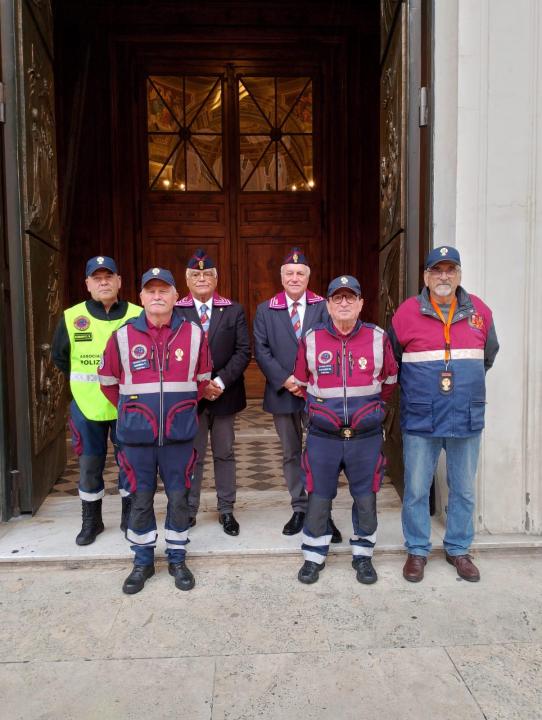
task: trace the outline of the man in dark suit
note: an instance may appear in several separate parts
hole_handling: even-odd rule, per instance
[[[307,289],[311,270],[308,261],[300,248],[293,248],[285,258],[281,267],[281,278],[283,291],[258,306],[254,322],[254,344],[255,358],[266,379],[263,409],[273,415],[275,427],[281,443],[283,458],[283,472],[290,495],[293,514],[282,530],[284,535],[294,535],[302,530],[307,506],[307,495],[304,487],[301,470],[301,458],[303,431],[305,420],[303,393],[295,381],[293,374],[299,340],[306,331],[328,317],[324,298]],[[341,536],[330,517],[330,528],[332,532],[332,542],[341,542]]]
[[[239,534],[239,525],[233,514],[236,497],[236,471],[234,451],[234,415],[246,407],[246,399],[243,373],[249,362],[251,354],[247,324],[243,308],[239,304],[221,296],[216,292],[218,273],[214,263],[204,250],[198,249],[187,263],[186,278],[189,294],[177,302],[178,311],[188,320],[200,324],[207,335],[213,366],[211,381],[204,391],[204,398],[198,404],[199,428],[193,445],[198,455],[189,495],[190,525],[195,525],[199,506],[205,456],[210,432],[213,456],[219,520],[226,534],[235,536]]]

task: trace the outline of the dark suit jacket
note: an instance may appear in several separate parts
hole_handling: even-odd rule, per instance
[[[199,411],[208,408],[213,414],[222,416],[237,413],[246,407],[246,398],[243,373],[251,358],[249,335],[244,311],[241,305],[215,293],[213,297],[213,304],[208,334],[208,341],[213,365],[212,378],[220,377],[224,383],[225,390],[216,401],[200,400]],[[176,310],[188,320],[202,325],[191,294],[177,302]]]
[[[254,351],[256,360],[266,379],[263,408],[267,412],[278,414],[292,413],[303,409],[305,401],[293,395],[282,386],[285,381],[293,372],[297,353],[298,343],[287,307],[285,292],[282,292],[258,306],[254,322]],[[326,319],[328,315],[324,299],[307,290],[307,302],[302,329],[302,333]]]

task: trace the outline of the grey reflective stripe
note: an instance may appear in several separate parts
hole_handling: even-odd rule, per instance
[[[135,395],[159,393],[161,387],[160,382],[156,382],[152,383],[140,383],[142,384],[128,383],[120,384],[119,387],[120,394],[125,395]],[[197,392],[197,382],[163,382],[162,385],[163,392]]]
[[[125,381],[127,384],[131,384],[132,378],[129,353],[128,328],[127,326],[122,326],[117,332],[116,336],[120,354],[121,363],[124,371]]]
[[[309,373],[312,374],[315,389],[318,393],[318,381],[317,383],[318,375],[316,365],[316,333],[312,332],[305,337],[306,349],[306,357]]]
[[[401,359],[403,363],[427,362],[444,360],[444,350],[428,350],[416,352],[403,353]],[[466,359],[471,360],[484,360],[484,349],[456,348],[451,348],[451,359],[454,360]]]
[[[299,379],[294,376],[294,382],[298,385],[302,387],[306,387],[308,383],[300,381]]]
[[[188,374],[188,378],[192,378],[194,377],[198,360],[202,336],[202,330],[196,325],[191,323],[190,326],[191,333],[190,344],[190,360]]]
[[[211,372],[207,372],[209,373],[198,374],[196,378],[198,382],[200,382],[204,380],[211,379]]]
[[[99,376],[96,374],[91,374],[71,372],[70,375],[70,382],[85,382],[94,383],[99,382]]]
[[[112,386],[118,384],[118,378],[117,378],[113,376],[105,376],[99,375],[98,378],[100,385],[107,386]]]
[[[320,388],[309,383],[307,392],[315,397],[324,399],[329,398],[343,398],[345,390],[342,386],[334,388]],[[368,396],[380,393],[381,389],[381,383],[374,383],[373,385],[367,386],[346,387],[346,397],[355,397]]]
[[[394,376],[389,376],[384,382],[384,384],[393,384],[397,382],[397,375],[392,375]]]
[[[373,358],[374,362],[373,381],[377,383],[381,373],[383,365],[383,341],[384,335],[375,328],[373,328]]]

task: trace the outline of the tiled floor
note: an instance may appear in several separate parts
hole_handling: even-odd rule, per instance
[[[286,490],[282,474],[281,453],[280,444],[275,431],[271,414],[261,411],[261,400],[249,400],[247,409],[237,415],[235,422],[236,441],[235,448],[237,463],[237,482],[238,490],[255,490],[259,491],[272,490]],[[77,496],[78,462],[68,441],[67,455],[68,461],[65,471],[51,490],[52,496]],[[117,471],[112,451],[108,455],[104,477],[106,494],[112,495],[117,494]],[[214,473],[210,447],[206,457],[203,490],[214,490]],[[390,483],[386,482],[387,506],[396,496],[397,508],[400,501]],[[346,484],[345,478],[341,476],[340,485]]]

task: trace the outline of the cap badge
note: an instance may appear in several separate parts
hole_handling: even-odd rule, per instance
[[[444,256],[448,254],[448,248],[444,247],[440,249],[440,253],[443,257]]]
[[[199,260],[198,266],[199,264],[199,269],[202,270],[204,269],[204,262],[203,260]]]
[[[104,263],[104,257],[100,256],[96,258],[97,263],[101,265],[102,264]]]
[[[293,254],[293,259],[294,263],[297,263],[299,258],[299,255],[296,253]]]
[[[175,351],[175,357],[176,361],[182,361],[184,354],[184,353],[183,349],[179,348],[178,347]]]
[[[364,357],[360,357],[358,360],[358,364],[360,369],[363,370],[367,367],[367,359]]]
[[[348,284],[348,278],[344,276],[340,278],[340,282],[344,285]]]
[[[155,276],[159,274],[160,273],[160,269],[157,267],[156,267],[152,269],[152,274]]]

